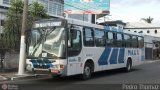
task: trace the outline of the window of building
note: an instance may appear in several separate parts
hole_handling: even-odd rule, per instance
[[[122,34],[118,33],[117,34],[117,47],[123,47],[123,39]]]
[[[3,4],[10,4],[10,0],[3,0]]]
[[[138,40],[137,36],[132,36],[132,47],[133,47],[137,48],[138,46]]]
[[[87,46],[94,46],[94,36],[93,29],[89,28],[84,28],[83,34],[84,38],[84,45]]]
[[[131,47],[131,36],[127,34],[124,34],[124,46],[127,47]]]
[[[104,39],[105,36],[104,31],[101,31],[97,29],[95,31],[95,42],[96,46],[105,46],[105,37]]]
[[[157,30],[155,30],[155,34],[157,34]]]
[[[49,1],[48,8],[48,13],[55,15],[62,16],[63,10],[63,4],[62,4],[57,1],[56,2],[54,1]]]

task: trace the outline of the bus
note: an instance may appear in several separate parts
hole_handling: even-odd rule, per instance
[[[51,75],[54,77],[59,77],[75,75],[80,75],[82,79],[86,80],[87,79],[91,78],[91,74],[95,72],[113,69],[124,68],[127,72],[131,70],[132,66],[139,65],[144,61],[144,39],[143,35],[136,33],[130,33],[123,31],[125,30],[120,30],[110,26],[93,24],[87,22],[76,20],[70,19],[56,18],[54,19],[44,20],[40,20],[35,22],[32,29],[28,31],[27,38],[27,49],[26,70],[35,73],[41,73],[39,74],[46,73]]]

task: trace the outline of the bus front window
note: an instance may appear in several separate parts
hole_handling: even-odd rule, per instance
[[[65,33],[64,28],[60,27],[55,27],[51,28],[45,28],[47,29],[43,28],[35,28],[32,30],[31,31],[30,35],[28,39],[29,39],[28,42],[29,40],[28,47],[28,57],[41,57],[54,58],[59,57],[57,58],[65,57],[66,54],[64,53],[66,52],[65,45]]]

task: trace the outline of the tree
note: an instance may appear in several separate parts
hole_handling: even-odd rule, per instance
[[[4,47],[8,49],[19,49],[21,32],[22,21],[23,5],[24,5],[22,0],[11,0],[12,2],[11,1],[11,6],[7,12],[4,24],[4,36],[3,41],[5,42],[3,42],[5,46]],[[43,6],[37,2],[34,2],[30,5],[29,6],[28,16],[27,23],[28,21],[27,29],[31,29],[32,26],[34,21],[38,18],[38,19],[43,18],[48,18],[48,15],[45,13],[47,13]]]
[[[148,18],[144,18],[140,19],[148,23],[153,23],[151,22],[155,19],[153,18],[151,18],[150,15]]]

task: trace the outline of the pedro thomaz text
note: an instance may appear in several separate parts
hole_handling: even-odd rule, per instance
[[[122,89],[125,90],[159,90],[160,89],[160,85],[158,84],[122,84]]]

